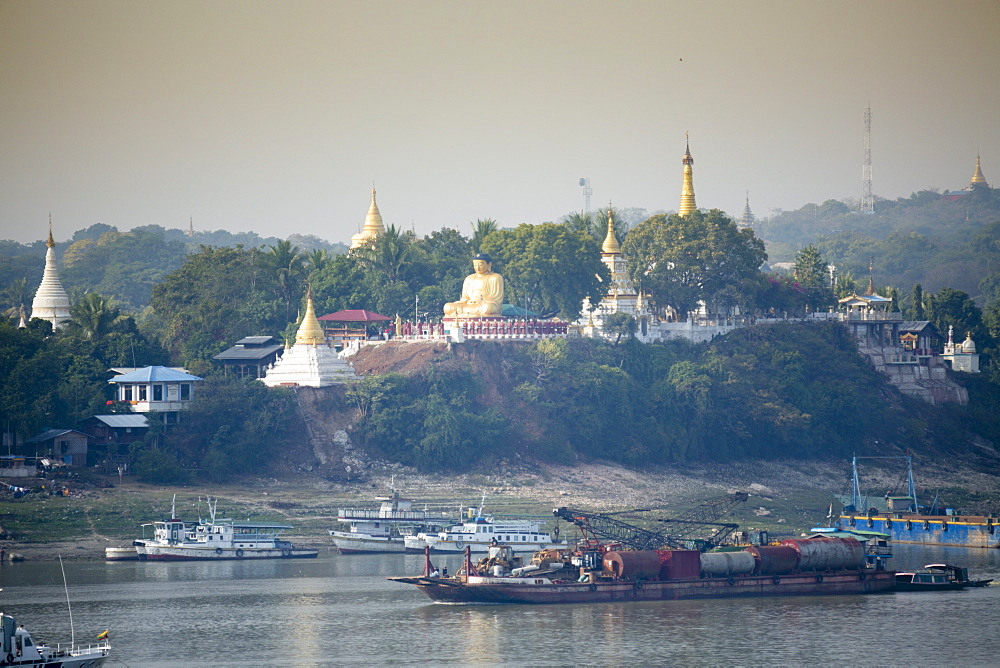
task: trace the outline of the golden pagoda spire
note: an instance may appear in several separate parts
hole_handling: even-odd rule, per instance
[[[609,201],[607,224],[607,234],[602,246],[602,253],[607,254],[621,254],[621,249],[614,230],[613,213],[611,202]]]
[[[48,248],[53,248],[55,245],[52,229],[52,218],[50,212],[49,217],[49,229],[48,238],[46,244]]]
[[[693,167],[694,161],[691,155],[689,145],[689,137],[686,132],[686,150],[685,155],[682,160],[683,168],[683,180],[680,204],[678,211],[678,215],[685,216],[697,209],[693,183]]]
[[[382,217],[376,202],[376,191],[374,185],[371,192],[372,198],[370,208],[367,214],[362,232],[365,236],[373,237],[383,234],[385,230]]]
[[[870,271],[868,287],[865,294],[867,296],[875,295],[875,288],[873,278],[873,256],[870,256],[870,262],[869,271]]]
[[[322,345],[326,343],[325,336],[316,316],[315,313],[311,289],[307,293],[307,300],[306,311],[295,337],[295,345],[305,344],[306,345]]]
[[[988,187],[989,185],[982,172],[980,164],[980,157],[977,153],[976,166],[975,171],[970,182],[970,186],[982,185]]]

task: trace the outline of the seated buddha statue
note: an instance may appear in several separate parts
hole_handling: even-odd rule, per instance
[[[463,283],[461,299],[455,302],[446,303],[443,308],[445,316],[471,318],[500,317],[504,290],[504,281],[501,275],[492,271],[492,259],[488,254],[480,253],[473,258],[474,273],[466,277]]]

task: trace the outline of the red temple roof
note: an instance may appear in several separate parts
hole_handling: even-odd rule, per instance
[[[362,309],[354,310],[343,310],[319,317],[318,320],[323,321],[346,322],[364,322],[387,321],[391,320],[390,317]]]

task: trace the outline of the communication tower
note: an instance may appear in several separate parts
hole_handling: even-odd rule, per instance
[[[586,178],[580,178],[579,184],[583,189],[584,201],[585,205],[584,210],[585,214],[590,214],[591,208],[590,200],[592,193],[592,189],[590,179],[585,177]]]
[[[865,110],[864,119],[865,128],[864,133],[864,157],[862,177],[862,195],[860,205],[860,212],[863,214],[874,214],[874,200],[872,190],[872,180],[871,141],[871,109],[869,103]]]

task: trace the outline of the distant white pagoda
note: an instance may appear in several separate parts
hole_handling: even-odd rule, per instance
[[[42,280],[32,303],[31,317],[50,321],[54,328],[58,328],[70,320],[70,304],[68,296],[61,283],[57,271],[54,248],[55,244],[53,237],[50,218],[45,266]]]
[[[338,353],[327,342],[323,331],[316,316],[311,291],[307,296],[306,312],[296,333],[294,344],[266,371],[265,377],[259,380],[270,387],[285,386],[325,387],[336,384],[360,380],[351,365],[339,357]]]

